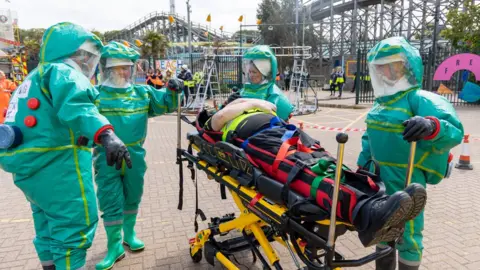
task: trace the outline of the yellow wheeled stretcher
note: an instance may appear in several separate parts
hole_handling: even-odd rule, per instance
[[[197,132],[186,135],[190,145],[187,150],[181,149],[179,142],[177,150],[177,161],[180,171],[180,199],[183,195],[183,179],[182,162],[187,161],[194,180],[194,167],[205,172],[209,179],[213,179],[220,184],[222,196],[225,199],[225,188],[229,191],[240,212],[238,218],[233,214],[228,214],[220,218],[212,218],[208,228],[198,232],[195,238],[190,239],[190,256],[194,262],[200,262],[203,256],[213,266],[215,258],[228,269],[240,269],[228,258],[235,253],[244,250],[252,250],[254,258],[258,257],[262,263],[264,269],[283,269],[280,264],[280,259],[270,243],[275,241],[280,243],[287,248],[294,262],[298,269],[317,269],[321,270],[338,269],[342,267],[356,267],[369,263],[385,256],[394,250],[395,243],[389,243],[389,247],[356,260],[347,260],[342,255],[335,251],[335,239],[349,230],[355,230],[353,225],[336,220],[336,207],[332,207],[332,212],[328,213],[318,206],[312,203],[303,203],[295,205],[298,212],[302,213],[301,219],[296,215],[292,215],[290,209],[296,202],[304,202],[304,198],[292,190],[288,191],[288,205],[284,204],[281,195],[283,184],[271,178],[250,163],[243,149],[225,142],[210,143],[203,139]],[[332,204],[337,206],[340,182],[340,172],[343,162],[344,146],[348,139],[347,133],[338,133],[337,138],[338,146],[337,169]],[[240,231],[243,236],[219,242],[214,237],[227,234],[234,230]],[[198,206],[197,198],[196,216],[200,216],[203,221],[207,219]],[[259,252],[259,246],[263,249],[266,259]],[[307,266],[301,266],[296,256]],[[182,198],[178,208],[182,209]],[[195,231],[199,228],[195,220]]]

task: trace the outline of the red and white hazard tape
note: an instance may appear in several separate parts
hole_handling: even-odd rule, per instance
[[[329,131],[335,131],[354,132],[361,132],[366,131],[366,129],[354,128],[348,128],[344,130],[343,128],[329,127],[317,125],[306,125],[300,122],[298,125],[301,129],[315,129]]]

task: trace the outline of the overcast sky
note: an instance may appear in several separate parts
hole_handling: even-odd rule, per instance
[[[10,9],[17,12],[20,28],[46,28],[58,22],[67,21],[79,24],[90,30],[94,28],[103,32],[109,30],[120,30],[154,11],[169,11],[169,0],[54,0],[7,0],[0,0],[0,9]],[[191,18],[194,23],[203,23],[207,24],[206,19],[210,12],[212,18],[211,27],[217,29],[224,24],[224,31],[233,32],[239,30],[238,17],[243,14],[247,24],[256,24],[256,10],[261,0],[189,0],[192,9]],[[186,17],[187,11],[185,0],[175,0],[176,13]]]

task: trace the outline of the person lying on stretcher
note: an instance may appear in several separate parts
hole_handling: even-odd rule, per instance
[[[202,111],[197,118],[197,124],[202,126],[209,141],[225,141],[244,149],[251,163],[279,182],[287,183],[288,178],[294,179],[288,187],[305,197],[315,201],[320,207],[329,213],[333,189],[335,166],[335,159],[321,147],[320,142],[312,138],[294,126],[286,123],[276,117],[276,108],[272,103],[257,99],[242,99],[237,96],[228,101],[226,106],[217,112]],[[338,219],[352,224],[355,228],[363,245],[367,247],[382,242],[393,241],[402,235],[404,224],[418,215],[424,208],[426,201],[426,191],[420,184],[412,184],[405,189],[390,196],[385,194],[385,187],[376,175],[363,170],[354,172],[344,167],[337,214]],[[307,166],[292,176],[293,168],[298,165],[300,161]]]

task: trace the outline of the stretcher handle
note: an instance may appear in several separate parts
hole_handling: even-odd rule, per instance
[[[333,248],[335,239],[336,219],[338,201],[340,185],[342,174],[343,163],[344,155],[345,144],[348,140],[348,135],[343,132],[336,134],[336,140],[338,144],[337,159],[334,188],[331,209],[330,223],[327,243],[327,247],[331,249]]]
[[[414,163],[416,148],[417,143],[416,141],[412,141],[410,145],[410,150],[407,168],[407,171],[405,183],[405,187],[407,187],[410,185],[413,172],[414,168]]]

